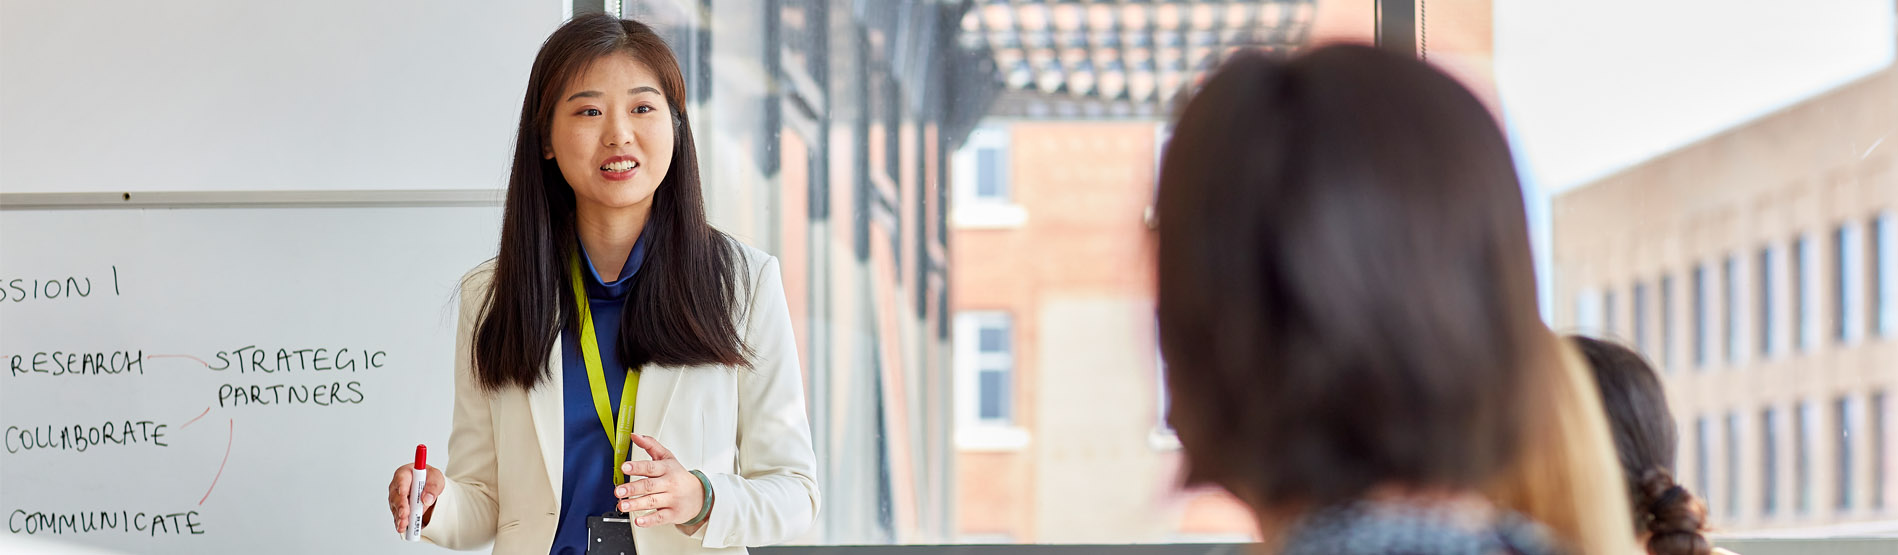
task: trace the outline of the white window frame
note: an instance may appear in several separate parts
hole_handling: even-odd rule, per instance
[[[954,176],[953,202],[950,218],[953,225],[960,228],[973,229],[1018,228],[1026,223],[1027,213],[1015,200],[1019,192],[1012,180],[1012,163],[1011,138],[1006,124],[989,123],[981,126],[971,132],[968,138],[952,157]],[[980,172],[979,154],[982,150],[996,150],[999,154],[1005,194],[998,197],[979,195]]]
[[[955,315],[954,349],[956,432],[955,437],[958,449],[969,451],[1011,451],[1026,448],[1029,438],[1027,431],[1019,426],[1019,399],[1016,394],[1018,340],[1012,315],[1005,311],[962,311]],[[983,419],[979,417],[981,399],[980,376],[985,362],[993,361],[1003,356],[1008,366],[1008,386],[1011,392],[1007,419]],[[1007,355],[985,354],[980,351],[980,333],[983,328],[999,324],[1009,335],[1009,349]]]

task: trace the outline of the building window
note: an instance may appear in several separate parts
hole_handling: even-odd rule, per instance
[[[1577,293],[1575,300],[1575,307],[1574,324],[1579,332],[1586,335],[1599,336],[1602,332],[1602,317],[1601,310],[1603,305],[1597,292],[1592,289],[1585,289]]]
[[[1740,442],[1741,432],[1738,412],[1730,412],[1725,417],[1724,453],[1725,457],[1725,486],[1726,512],[1731,517],[1738,517],[1741,511],[1740,498],[1741,476]]]
[[[1170,393],[1166,379],[1167,365],[1156,341],[1154,350],[1155,370],[1154,374],[1156,397],[1156,415],[1154,428],[1149,435],[1149,445],[1155,449],[1170,451],[1179,449],[1180,445],[1175,431],[1168,420],[1168,415],[1170,408]]]
[[[1694,268],[1692,276],[1692,295],[1691,299],[1693,324],[1693,361],[1696,368],[1705,368],[1708,362],[1711,338],[1707,328],[1710,307],[1707,288],[1707,265],[1703,263]]]
[[[1618,330],[1617,324],[1616,303],[1617,299],[1614,289],[1606,289],[1603,294],[1602,301],[1602,327],[1605,337],[1614,337]]]
[[[1795,449],[1795,496],[1796,510],[1803,515],[1811,511],[1811,467],[1810,463],[1816,416],[1813,404],[1807,401],[1801,401],[1794,415]]]
[[[1005,203],[1009,200],[1008,181],[1003,161],[1004,151],[996,147],[981,147],[976,149],[977,165],[975,199],[979,201]]]
[[[1774,304],[1775,296],[1773,275],[1774,271],[1774,250],[1770,245],[1761,248],[1758,255],[1757,316],[1759,352],[1762,357],[1771,357],[1774,353],[1775,319]]]
[[[1835,415],[1838,432],[1835,436],[1836,445],[1835,450],[1836,467],[1837,509],[1847,512],[1853,505],[1853,459],[1854,453],[1852,447],[1853,425],[1853,404],[1850,397],[1841,397],[1835,401]]]
[[[1740,331],[1742,327],[1740,320],[1740,286],[1739,281],[1741,276],[1740,261],[1738,255],[1729,255],[1723,264],[1722,277],[1722,301],[1723,309],[1721,317],[1726,362],[1730,365],[1739,365],[1742,349]]]
[[[1671,372],[1675,359],[1673,326],[1674,322],[1674,312],[1673,283],[1671,275],[1663,275],[1660,281],[1660,345],[1662,353],[1661,365],[1664,372]]]
[[[1008,424],[1011,420],[1011,394],[1010,379],[1013,364],[1010,345],[1010,326],[1006,317],[983,325],[979,328],[978,363],[978,421],[984,423]]]
[[[1005,312],[966,312],[956,315],[955,351],[958,445],[965,448],[1016,448],[1026,441],[1025,433],[1014,426],[1014,379],[1015,357],[1012,316]]]
[[[1886,505],[1887,467],[1887,432],[1886,395],[1882,391],[1871,394],[1870,401],[1869,429],[1870,435],[1871,507],[1875,510],[1884,510]]]
[[[1838,227],[1833,234],[1835,264],[1834,262],[1833,328],[1835,339],[1841,343],[1851,343],[1860,338],[1863,329],[1861,314],[1862,308],[1863,252],[1862,239],[1858,227],[1849,222]]]
[[[1893,301],[1898,292],[1898,268],[1894,268],[1894,257],[1898,257],[1898,230],[1891,212],[1883,212],[1873,220],[1872,243],[1872,254],[1874,258],[1872,266],[1871,309],[1875,321],[1874,327],[1881,337],[1889,337],[1898,334],[1898,302]]]
[[[1021,226],[1027,215],[1014,201],[1011,174],[1010,136],[1006,127],[1001,125],[985,125],[971,132],[963,145],[953,156],[953,207],[951,219],[957,226],[980,228],[1004,228]]]
[[[1777,511],[1777,452],[1778,444],[1777,431],[1778,427],[1776,410],[1769,406],[1762,410],[1760,427],[1761,433],[1761,516],[1770,516]]]
[[[1816,255],[1811,247],[1811,237],[1801,236],[1793,244],[1793,253],[1792,260],[1794,264],[1793,280],[1794,296],[1795,342],[1801,352],[1811,351],[1817,335],[1817,318],[1813,307],[1816,299],[1816,286],[1813,279]]]
[[[1653,353],[1649,351],[1648,332],[1648,316],[1647,303],[1648,292],[1646,284],[1637,282],[1632,287],[1632,315],[1633,319],[1631,329],[1636,350],[1646,357],[1652,357]]]
[[[1695,484],[1694,491],[1703,497],[1703,501],[1709,506],[1713,506],[1710,473],[1710,435],[1708,419],[1703,415],[1695,419]]]

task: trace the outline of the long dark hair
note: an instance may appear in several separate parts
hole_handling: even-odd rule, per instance
[[[685,107],[684,81],[676,59],[661,37],[645,24],[597,13],[577,16],[557,29],[543,44],[533,64],[521,113],[494,275],[475,334],[472,365],[481,384],[491,391],[510,386],[530,388],[551,374],[547,358],[563,326],[577,318],[576,300],[569,284],[569,263],[576,253],[575,194],[554,161],[543,159],[560,90],[594,61],[615,53],[629,54],[656,72],[674,120],[674,146],[669,170],[653,194],[652,210],[643,232],[649,259],[637,274],[621,322],[617,346],[625,364],[697,365],[701,364],[748,365],[750,353],[740,337],[733,312],[741,279],[735,242],[707,223],[693,137]]]
[[[1582,336],[1570,336],[1589,364],[1602,398],[1631,500],[1636,532],[1650,533],[1646,548],[1652,555],[1707,555],[1713,548],[1705,534],[1706,507],[1690,492],[1674,481],[1677,429],[1660,382],[1652,367],[1638,354],[1622,345]]]
[[[1187,454],[1187,481],[1223,485],[1256,507],[1321,507],[1358,498],[1378,486],[1477,488],[1506,469],[1520,449],[1519,423],[1529,414],[1522,394],[1535,377],[1555,367],[1555,341],[1539,321],[1529,240],[1519,184],[1503,135],[1481,103],[1454,80],[1421,62],[1359,46],[1332,46],[1285,61],[1246,51],[1227,61],[1185,107],[1163,159],[1158,198],[1158,308],[1161,340],[1173,403],[1170,417]]]

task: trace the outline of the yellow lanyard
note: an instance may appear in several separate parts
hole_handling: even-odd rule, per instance
[[[615,486],[626,482],[626,475],[619,470],[628,457],[634,408],[639,378],[639,369],[628,369],[623,389],[617,423],[611,410],[598,343],[591,317],[590,304],[583,284],[579,258],[575,256],[572,266],[572,283],[579,310],[580,330],[580,347],[587,369],[592,397],[600,421],[613,447],[614,460],[611,472]]]

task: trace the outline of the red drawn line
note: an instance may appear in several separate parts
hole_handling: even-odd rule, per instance
[[[209,412],[210,408],[211,407],[207,407],[204,412],[179,427],[181,430],[186,427],[190,425],[203,417]]]
[[[159,358],[187,358],[195,361],[209,368],[209,364],[203,360],[195,356],[186,354],[154,354],[146,356],[146,360],[149,360]]]
[[[227,437],[227,450],[219,469],[206,493],[199,503],[201,507],[214,488],[226,464],[230,453],[231,441]],[[233,438],[234,436],[234,420],[231,420],[230,427]]]

